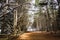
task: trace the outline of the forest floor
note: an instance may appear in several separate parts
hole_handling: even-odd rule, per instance
[[[54,34],[47,32],[27,32],[29,33],[25,33],[21,35],[16,39],[18,40],[60,40],[60,35],[58,34]]]
[[[38,32],[34,31],[36,32],[28,32],[21,34],[23,35],[19,35],[19,37],[15,38],[15,37],[12,39],[9,38],[9,40],[55,40],[60,40],[60,33],[56,34],[49,32]],[[2,39],[4,38],[0,38],[0,40],[8,40],[7,38]]]

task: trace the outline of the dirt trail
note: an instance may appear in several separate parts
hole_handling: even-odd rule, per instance
[[[51,34],[44,32],[43,33],[39,32],[28,32],[30,33],[25,33],[21,35],[16,39],[19,40],[60,40],[60,37],[55,36]]]

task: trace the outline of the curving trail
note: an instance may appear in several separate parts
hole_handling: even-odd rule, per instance
[[[50,34],[46,32],[41,32],[43,33],[39,32],[27,32],[29,33],[25,33],[21,35],[16,39],[19,40],[60,40],[60,37],[55,36],[52,34]]]

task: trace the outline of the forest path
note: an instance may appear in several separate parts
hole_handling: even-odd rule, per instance
[[[52,34],[45,32],[27,32],[29,33],[25,33],[21,35],[16,39],[18,40],[60,40],[60,36],[56,36]]]

